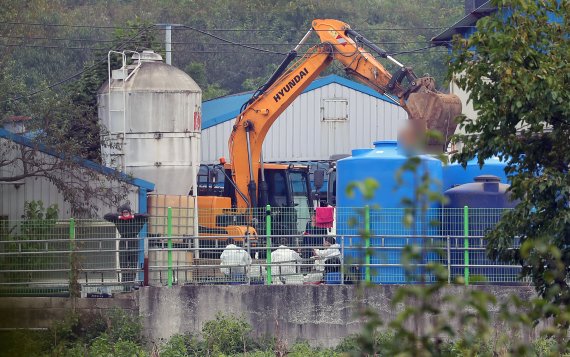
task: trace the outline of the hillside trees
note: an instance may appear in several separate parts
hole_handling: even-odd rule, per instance
[[[254,0],[234,1],[221,0],[180,2],[173,0],[128,2],[31,0],[26,2],[6,1],[0,4],[0,121],[14,115],[31,117],[28,127],[34,133],[33,140],[69,157],[78,156],[99,162],[99,130],[96,107],[96,92],[107,76],[106,55],[108,50],[152,48],[159,51],[163,32],[148,25],[159,23],[178,23],[186,26],[173,29],[173,64],[196,77],[207,98],[254,89],[266,80],[285,55],[305,34],[314,18],[335,18],[343,20],[390,52],[414,49],[424,46],[427,39],[439,31],[433,27],[445,27],[461,16],[463,2],[459,0],[426,0],[417,6],[410,4],[399,6],[380,0],[322,2],[313,0],[276,1],[270,2]],[[440,52],[423,52],[399,55],[401,62],[414,66],[419,75],[426,72],[439,77],[445,61],[436,66],[437,59],[444,58]],[[335,63],[325,73],[343,74],[343,69]],[[79,208],[85,201],[85,195],[74,200]],[[4,175],[1,179],[15,181],[17,176]],[[306,46],[318,43],[316,35]],[[227,41],[221,41],[203,32],[215,35]],[[66,185],[60,180],[59,187],[65,189]]]
[[[20,182],[27,178],[43,178],[52,183],[63,195],[66,201],[70,204],[74,215],[81,216],[92,216],[96,214],[97,202],[103,202],[109,206],[116,206],[125,199],[129,189],[127,183],[130,178],[117,172],[107,171],[104,178],[98,170],[85,170],[85,158],[99,162],[100,136],[97,114],[96,94],[98,89],[107,78],[107,51],[101,51],[98,58],[86,65],[78,81],[58,86],[49,86],[44,82],[36,82],[37,87],[31,94],[27,88],[25,72],[17,71],[18,64],[8,56],[3,56],[0,60],[0,117],[1,123],[9,122],[13,115],[30,118],[26,121],[26,139],[19,139],[15,136],[0,140],[0,182]],[[144,23],[132,22],[126,32],[117,32],[114,44],[109,47],[120,51],[126,47],[138,50],[148,48],[160,49],[155,40],[154,27]],[[115,59],[111,66],[116,67],[118,63]]]
[[[100,152],[101,144],[99,140],[99,127],[97,103],[97,93],[102,84],[108,79],[108,50],[120,52],[125,50],[140,51],[150,49],[160,54],[162,48],[157,39],[158,30],[152,25],[137,18],[126,23],[126,28],[115,29],[113,43],[108,49],[98,51],[95,59],[84,64],[84,69],[79,80],[70,84],[66,90],[74,107],[80,110],[76,119],[68,122],[67,135],[71,140],[80,144],[81,150],[77,154],[83,157],[100,162]],[[118,54],[112,54],[110,57],[112,69],[120,68],[122,64]]]
[[[173,64],[184,69],[191,63],[200,63],[205,69],[205,83],[200,83],[203,90],[210,85],[218,85],[231,93],[254,89],[256,84],[269,77],[274,69],[310,28],[312,20],[316,18],[332,18],[342,20],[389,52],[398,52],[426,47],[430,38],[462,16],[463,2],[456,0],[429,0],[418,3],[389,2],[376,0],[323,2],[307,0],[266,2],[260,1],[229,2],[222,0],[211,0],[208,6],[200,6],[200,2],[181,3],[164,0],[164,11],[169,13],[172,22],[188,25],[192,27],[177,27],[173,33]],[[419,75],[426,73],[433,75],[441,88],[445,87],[445,50],[427,50],[399,55],[398,59],[407,65],[412,66]],[[343,75],[344,71],[336,62],[323,75],[333,73]],[[318,37],[313,35],[298,53],[303,53],[310,46],[318,43]],[[201,29],[232,42],[226,43],[193,29]],[[382,62],[391,69],[388,61]],[[260,49],[245,48],[244,45]]]
[[[492,156],[500,156],[507,164],[506,171],[512,181],[511,191],[514,198],[520,200],[520,204],[505,216],[492,232],[488,233],[489,245],[488,250],[492,257],[498,257],[523,266],[523,275],[531,277],[539,293],[548,300],[566,306],[570,305],[570,287],[567,282],[570,275],[570,177],[568,173],[570,161],[570,147],[568,143],[570,135],[570,65],[568,58],[570,43],[569,2],[552,0],[539,1],[510,0],[494,2],[500,7],[496,14],[479,20],[476,33],[468,39],[457,40],[451,68],[454,73],[464,73],[458,80],[458,86],[470,92],[470,99],[479,116],[476,120],[462,118],[460,124],[467,133],[456,138],[464,144],[462,152],[457,156],[458,161],[465,164],[469,159],[477,157],[480,163]],[[512,249],[518,238],[521,243],[521,249]]]
[[[408,2],[391,2],[379,0],[321,2],[312,0],[277,1],[271,2],[251,0],[237,1],[220,0],[202,1],[186,1],[164,0],[159,2],[147,0],[109,4],[103,1],[80,1],[48,2],[44,0],[35,0],[23,3],[2,4],[6,14],[21,25],[3,25],[1,31],[20,38],[3,38],[3,42],[14,44],[9,48],[20,72],[26,77],[26,84],[32,89],[43,80],[51,84],[80,71],[84,64],[98,57],[98,49],[108,49],[112,43],[112,26],[128,31],[133,14],[137,14],[142,23],[168,23],[185,25],[172,28],[173,64],[183,70],[197,64],[204,66],[205,81],[199,84],[207,94],[209,90],[215,95],[239,92],[252,89],[252,79],[269,77],[275,65],[280,63],[285,53],[292,49],[311,26],[311,21],[316,18],[333,18],[342,20],[389,52],[399,52],[425,47],[430,38],[462,16],[463,0],[425,0],[420,3]],[[434,49],[398,55],[398,59],[406,65],[413,66],[418,74],[431,73],[444,88],[445,51]],[[325,74],[332,73],[343,74],[343,69],[334,64]],[[201,30],[230,41],[225,42],[196,30]],[[301,51],[316,43],[318,38],[313,37]],[[163,41],[163,32],[158,32],[156,40]],[[224,91],[216,92],[217,87]]]

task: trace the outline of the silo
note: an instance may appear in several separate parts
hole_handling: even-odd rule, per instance
[[[163,63],[160,55],[151,51],[119,53],[124,65],[119,70],[109,70],[109,79],[98,91],[98,109],[99,117],[107,132],[102,132],[102,142],[110,143],[112,147],[102,145],[102,155],[104,164],[137,177],[155,183],[157,194],[188,195],[190,190],[194,187],[200,159],[201,90],[194,80],[180,69]],[[127,55],[131,55],[132,63],[127,66]]]

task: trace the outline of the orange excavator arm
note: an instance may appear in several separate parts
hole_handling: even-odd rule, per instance
[[[455,130],[454,118],[461,113],[461,102],[456,96],[437,92],[432,78],[417,78],[409,67],[405,67],[381,49],[351,29],[346,23],[336,20],[322,20],[318,19],[313,21],[312,28],[288,55],[268,82],[260,88],[244,106],[234,125],[229,141],[232,175],[236,188],[242,194],[236,194],[237,207],[256,207],[258,176],[261,159],[261,150],[264,139],[275,120],[334,59],[343,64],[347,73],[381,93],[393,96],[407,112],[410,120],[418,122],[423,128],[439,130],[446,138]],[[301,58],[297,60],[297,51],[313,31],[321,38],[321,44],[313,47]],[[359,45],[364,44],[380,56],[389,59],[401,68],[395,75],[391,75],[371,53]],[[405,89],[402,84],[403,79],[407,79],[409,84]]]
[[[247,197],[249,202],[245,201],[242,195],[236,194],[237,207],[256,207],[258,173],[260,166],[262,144],[271,126],[278,117],[329,64],[333,59],[331,45],[323,44],[311,48],[303,57],[288,68],[275,80],[271,83],[257,96],[256,95],[248,102],[236,120],[229,141],[229,149],[233,179],[237,190]],[[287,67],[289,60],[295,58],[297,53],[294,49],[280,67]],[[309,32],[297,47],[303,43],[308,36]]]
[[[439,132],[443,138],[443,143],[447,144],[456,127],[454,120],[461,112],[461,100],[455,95],[442,93],[436,90],[434,79],[430,77],[417,77],[410,67],[405,66],[392,57],[385,51],[355,31],[351,29],[349,25],[341,21],[328,19],[324,20],[317,19],[312,22],[312,28],[318,35],[323,43],[329,43],[334,44],[334,56],[336,60],[343,64],[347,73],[380,93],[395,96],[404,110],[408,113],[408,119],[421,131],[430,130]],[[389,60],[397,66],[398,70],[392,75],[384,67],[369,51]],[[407,87],[403,87],[402,82],[405,78],[408,83]],[[427,144],[437,145],[437,140]],[[362,45],[366,46],[369,50],[365,49]]]

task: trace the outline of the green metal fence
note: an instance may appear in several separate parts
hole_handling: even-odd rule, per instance
[[[447,282],[500,284],[525,283],[519,279],[520,267],[486,259],[484,234],[497,223],[504,211],[485,209],[431,209],[424,212],[413,212],[400,209],[381,209],[373,207],[337,209],[335,219],[336,227],[326,228],[316,227],[311,217],[292,210],[269,207],[254,211],[199,211],[199,225],[195,221],[182,219],[174,209],[166,209],[162,215],[153,214],[138,238],[121,239],[112,223],[98,220],[40,221],[2,221],[0,227],[0,296],[42,295],[68,295],[75,292],[84,296],[95,294],[99,296],[132,289],[142,285],[169,286],[177,284],[347,284],[363,281],[380,284],[429,282],[435,279],[428,266],[437,263],[447,268]],[[409,247],[416,247],[416,259],[405,260]],[[235,227],[246,224],[250,227],[238,235]],[[234,246],[228,247],[228,238],[232,239]],[[197,225],[201,235],[193,234]],[[517,242],[513,238],[513,248],[517,248]]]

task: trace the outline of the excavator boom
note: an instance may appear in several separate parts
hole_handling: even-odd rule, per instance
[[[236,196],[238,207],[256,207],[258,173],[260,166],[261,150],[264,139],[275,120],[332,61],[332,50],[331,46],[323,44],[314,47],[290,68],[261,94],[248,105],[237,118],[229,140],[229,147],[232,169],[232,175],[237,188],[243,193],[247,195],[250,202],[244,202],[242,197]]]
[[[457,96],[436,91],[433,79],[429,77],[418,78],[410,68],[404,66],[377,46],[359,34],[342,21],[326,19],[315,19],[312,24],[312,28],[291,52],[266,84],[262,86],[244,106],[234,125],[229,141],[232,175],[236,189],[240,194],[235,196],[237,207],[257,207],[258,187],[258,173],[261,166],[261,148],[268,131],[276,119],[333,60],[340,62],[344,67],[347,73],[379,92],[390,96],[405,109],[413,126],[418,131],[433,130],[440,132],[445,139],[445,144],[439,144],[442,148],[448,141],[456,126],[454,118],[461,113],[461,102]],[[313,31],[320,37],[321,44],[313,47],[297,61],[297,51]],[[372,55],[371,51],[395,63],[399,69],[393,75]],[[362,45],[366,46],[369,50],[365,50]],[[402,84],[405,78],[407,85]]]

